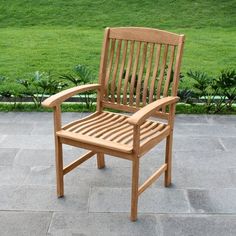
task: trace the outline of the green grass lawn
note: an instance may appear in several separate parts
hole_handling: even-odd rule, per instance
[[[141,26],[158,28],[186,34],[186,43],[182,71],[185,72],[191,69],[205,71],[212,75],[217,75],[221,69],[236,67],[236,49],[235,45],[236,39],[236,7],[235,0],[215,1],[211,0],[207,1],[203,0],[192,1],[186,0],[162,0],[156,1],[152,0],[134,1],[121,0],[117,1],[112,0],[108,1],[98,0],[94,1],[82,0],[40,0],[36,1],[16,0],[9,1],[5,0],[0,0],[0,75],[7,76],[13,81],[19,77],[24,77],[36,71],[50,71],[57,76],[62,73],[70,72],[75,64],[87,64],[97,75],[99,66],[100,52],[104,28],[108,26]]]

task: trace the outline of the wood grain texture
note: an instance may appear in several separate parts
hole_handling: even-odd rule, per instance
[[[110,28],[110,38],[112,38],[130,40],[140,41],[154,43],[167,44],[174,45],[178,45],[180,36],[177,34],[161,30],[148,28],[136,27],[121,27],[119,28]]]
[[[88,84],[86,85],[82,85],[65,90],[54,95],[53,95],[45,100],[43,101],[42,106],[51,108],[57,106],[58,106],[63,102],[69,98],[79,93],[83,93],[83,92],[92,90],[96,90],[100,89],[101,85],[99,84]]]
[[[105,154],[132,161],[131,211],[130,217],[131,221],[137,221],[138,205],[138,197],[143,192],[165,172],[165,187],[169,186],[171,182],[172,154],[174,121],[176,104],[180,98],[176,97],[177,92],[181,61],[183,53],[184,36],[160,30],[145,28],[125,27],[127,28],[106,28],[102,48],[99,76],[99,83],[79,86],[74,88],[68,89],[50,97],[43,102],[43,106],[53,108],[54,114],[55,155],[56,165],[57,194],[59,198],[64,195],[64,184],[63,176],[93,156],[97,154],[97,167],[100,169],[105,167]],[[73,121],[65,125],[61,126],[61,103],[75,94],[94,89],[98,90],[97,103],[97,111],[87,117]],[[139,178],[140,158],[152,148],[166,138],[165,163],[156,171],[139,187]],[[91,150],[64,168],[62,146],[64,144]],[[107,108],[135,114],[126,114],[104,111]],[[165,122],[151,119],[153,116],[164,119]],[[166,105],[169,109],[166,113]]]

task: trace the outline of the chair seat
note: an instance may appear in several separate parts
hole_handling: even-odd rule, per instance
[[[110,149],[126,153],[131,153],[133,150],[133,125],[129,124],[127,120],[129,116],[126,115],[108,112],[96,112],[91,115],[82,119],[72,122],[62,127],[62,130],[57,132],[57,136],[64,138],[73,140],[79,142]],[[170,128],[165,123],[157,122],[152,120],[148,120],[142,124],[140,131],[140,147],[146,145],[149,141],[154,139],[164,132]]]

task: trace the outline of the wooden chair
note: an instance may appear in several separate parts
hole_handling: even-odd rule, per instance
[[[132,175],[131,220],[136,222],[137,214],[138,196],[150,186],[161,174],[165,173],[165,186],[169,186],[171,182],[171,160],[175,107],[178,100],[177,91],[184,40],[184,35],[179,35],[161,30],[146,28],[125,27],[123,28],[106,28],[105,33],[100,64],[99,83],[84,85],[68,89],[50,97],[43,102],[44,107],[54,108],[54,124],[57,188],[58,197],[64,196],[64,187],[63,176],[96,154],[98,169],[105,167],[104,153],[132,161]],[[97,90],[97,107],[96,112],[82,119],[61,126],[61,113],[60,106],[63,101],[74,95],[89,90]],[[149,178],[139,187],[139,162],[141,157],[166,137],[166,146],[165,163]],[[63,167],[62,144],[70,145],[90,150],[83,156],[66,167]],[[134,113],[130,115],[106,111],[109,108],[120,111]],[[152,117],[161,118],[162,122],[150,118]]]

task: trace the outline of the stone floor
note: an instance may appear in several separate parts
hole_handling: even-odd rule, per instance
[[[107,168],[101,170],[97,170],[95,159],[90,160],[86,163],[65,176],[65,197],[58,200],[55,193],[54,152],[52,130],[52,113],[0,113],[0,236],[29,235],[59,235],[63,236],[72,235],[115,235],[119,236],[142,235],[182,235],[215,235],[236,235],[236,116],[178,115],[176,119],[173,160],[173,185],[169,188],[163,188],[163,178],[158,181],[141,195],[139,203],[139,220],[135,223],[129,222],[131,173],[129,161],[107,156],[106,161]],[[163,162],[164,143],[162,143],[141,159],[141,183]],[[65,165],[84,151],[76,149],[67,146],[65,150]],[[87,114],[77,113],[64,113],[64,123]]]

